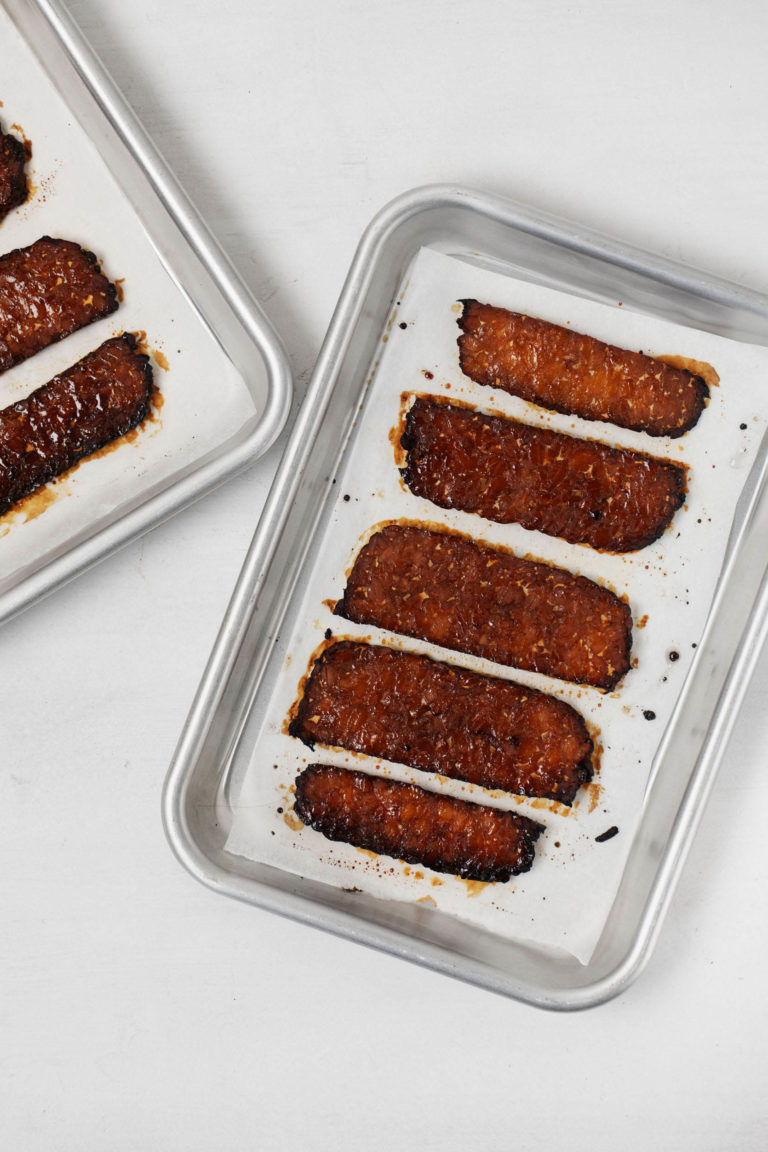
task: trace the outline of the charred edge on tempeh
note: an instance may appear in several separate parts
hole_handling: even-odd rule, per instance
[[[591,420],[605,421],[655,436],[680,437],[696,424],[709,398],[709,389],[702,376],[646,355],[607,344],[557,324],[467,299],[458,323],[462,333],[458,340],[461,371],[481,385],[496,387],[549,409]]]
[[[288,728],[289,734],[313,748],[316,744],[339,747],[515,794],[540,797],[570,805],[580,788],[592,778],[593,743],[581,714],[564,701],[508,680],[489,676],[405,651],[343,639],[329,647],[316,659]]]
[[[140,424],[149,413],[153,388],[153,374],[148,356],[137,350],[137,340],[133,334],[126,333],[108,341],[25,398],[0,412],[0,513],[50,480],[64,473],[81,460]]]
[[[406,417],[401,443],[407,454],[407,466],[400,471],[404,482],[413,493],[441,507],[459,509],[499,523],[517,522],[526,528],[605,551],[618,552],[636,551],[653,542],[664,532],[684,500],[687,486],[686,468],[671,461],[534,426],[428,396],[417,396]]]
[[[30,246],[14,250],[0,258],[0,371],[5,371],[76,331],[114,312],[118,306],[117,288],[102,272],[97,257],[74,242],[43,236]]]
[[[358,623],[376,626],[515,667],[607,690],[613,689],[630,667],[632,617],[630,607],[612,592],[589,579],[545,563],[521,558],[504,549],[482,544],[460,534],[404,523],[383,526],[359,551],[335,614]]]
[[[302,821],[332,841],[344,841],[354,846],[471,880],[502,883],[531,868],[535,854],[535,843],[544,827],[522,815],[436,794],[415,786],[329,765],[311,764],[296,778],[295,812]]]
[[[0,222],[13,209],[24,203],[28,195],[28,187],[25,169],[27,150],[24,143],[11,134],[5,134],[0,127]]]

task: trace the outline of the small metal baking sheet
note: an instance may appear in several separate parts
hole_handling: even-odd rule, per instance
[[[228,850],[344,887],[357,886],[381,898],[420,901],[511,938],[565,949],[587,963],[602,931],[629,852],[654,757],[702,637],[740,492],[759,450],[768,421],[768,351],[628,311],[620,300],[612,307],[513,279],[425,248],[413,261],[382,336],[380,355],[350,442],[330,489],[331,512],[307,559],[307,587],[284,642],[286,654],[235,808]],[[568,702],[583,715],[596,743],[596,776],[569,808],[550,801],[529,801],[355,754],[308,748],[287,734],[283,725],[299,693],[299,682],[328,633],[397,646],[548,692]],[[630,603],[634,619],[633,666],[613,693],[575,685],[339,620],[332,612],[357,551],[376,525],[393,521],[429,522],[543,561],[608,586]],[[688,471],[688,498],[660,540],[636,552],[610,555],[511,525],[494,525],[478,516],[442,509],[410,493],[400,480],[395,458],[401,394],[409,391],[464,403],[536,425],[685,463]],[[611,344],[711,363],[721,377],[697,426],[677,441],[553,413],[467,379],[458,367],[457,318],[464,298],[472,298],[565,325]],[[326,840],[291,813],[295,776],[306,764],[318,760],[387,775],[465,799],[521,811],[546,825],[530,872],[503,883],[482,884],[436,873]],[[619,833],[606,841],[597,838],[614,827]]]
[[[96,253],[107,276],[118,285],[121,302],[117,312],[56,344],[0,376],[0,407],[16,402],[113,335],[125,330],[139,333],[153,363],[157,393],[151,416],[141,427],[10,509],[0,520],[0,618],[8,616],[126,540],[149,527],[259,456],[277,436],[288,411],[290,380],[280,346],[253,301],[231,273],[139,129],[58,4],[9,2],[0,12],[3,70],[0,80],[0,114],[4,127],[31,141],[29,200],[0,222],[0,249],[3,253],[32,243],[42,235],[67,238]],[[163,196],[163,183],[178,197],[175,205]],[[174,211],[184,205],[183,221]]]
[[[761,298],[523,209],[461,189],[437,188],[410,193],[381,213],[363,239],[298,420],[172,766],[165,796],[165,822],[174,848],[191,871],[212,887],[530,1002],[557,1008],[584,1007],[622,991],[647,960],[766,628],[764,529],[768,520],[763,436],[768,303]],[[319,836],[292,829],[278,838],[278,821],[290,811],[289,775],[299,769],[303,750],[280,731],[310,653],[328,626],[336,636],[362,632],[330,615],[322,600],[336,600],[360,537],[377,521],[402,517],[436,520],[478,536],[477,518],[440,513],[399,490],[388,434],[397,413],[373,421],[381,452],[365,439],[380,398],[391,408],[397,392],[468,389],[479,406],[517,414],[517,402],[472,391],[446,350],[455,339],[452,301],[492,288],[497,303],[544,315],[625,346],[712,361],[723,378],[697,428],[679,443],[652,446],[640,435],[588,426],[591,436],[670,456],[691,465],[691,493],[663,542],[630,558],[604,557],[507,527],[482,528],[483,536],[603,580],[629,596],[635,616],[637,665],[612,697],[557,684],[556,691],[593,715],[607,747],[596,804],[582,803],[576,817],[535,810],[548,826],[544,854],[505,908],[494,902],[498,884],[477,897],[457,883],[426,902],[419,877],[359,866],[354,849],[318,847]],[[390,347],[406,349],[407,379],[378,391]],[[585,932],[577,921],[589,902],[589,888],[604,865],[596,904]],[[556,886],[573,896],[576,879],[576,921],[566,922]],[[441,283],[436,312],[419,293],[421,283]],[[620,821],[622,835],[596,845],[594,837]],[[499,667],[443,653],[451,661],[500,673]],[[415,261],[420,250],[433,275],[422,280]],[[562,418],[542,414],[533,418],[565,428]],[[352,504],[366,487],[361,520]],[[542,687],[541,678],[502,673]],[[565,846],[570,859],[557,858],[554,840]],[[392,765],[367,764],[370,771],[396,771]]]

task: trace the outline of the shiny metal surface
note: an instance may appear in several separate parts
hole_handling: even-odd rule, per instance
[[[253,394],[258,413],[242,432],[191,468],[180,470],[170,481],[131,509],[98,526],[89,537],[24,576],[0,595],[0,622],[8,619],[236,474],[263,454],[276,439],[288,418],[293,382],[283,346],[246,285],[238,275],[59,0],[0,0],[2,7],[30,45],[73,116],[79,121],[117,180],[165,264],[166,270],[194,305],[201,322],[212,333]]]
[[[567,1011],[596,1005],[622,992],[641,971],[650,955],[768,627],[766,445],[762,447],[740,503],[708,625],[656,759],[637,835],[609,920],[589,965],[563,954],[510,943],[423,908],[377,902],[361,893],[347,893],[224,853],[232,817],[231,799],[247,760],[251,733],[257,730],[269,679],[282,661],[281,626],[302,586],[303,567],[324,513],[325,498],[347,441],[380,335],[409,261],[424,244],[526,279],[597,300],[615,300],[617,291],[627,307],[739,340],[768,345],[768,298],[520,206],[458,187],[440,185],[410,191],[384,208],[363,236],[317,362],[315,372],[178,745],[166,782],[163,810],[167,835],[177,856],[195,877],[217,891],[538,1006]]]

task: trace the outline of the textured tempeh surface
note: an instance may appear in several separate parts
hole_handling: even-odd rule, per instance
[[[138,351],[135,336],[127,333],[107,341],[76,364],[22,400],[0,412],[0,512],[93,452],[136,426],[148,414],[153,386],[152,371],[148,356]]]
[[[534,860],[535,845],[543,826],[521,815],[438,795],[415,786],[332,766],[312,764],[297,777],[295,811],[301,820],[331,840],[349,842],[357,847],[477,881],[507,881],[512,876],[529,870]]]
[[[517,557],[511,552],[475,542],[468,537],[409,524],[390,524],[374,534],[358,554],[335,614],[358,623],[373,625],[505,664],[574,682],[612,690],[629,668],[633,620],[629,606],[609,590],[591,580],[550,565]]]
[[[517,522],[526,528],[605,551],[616,552],[635,551],[653,542],[665,531],[686,496],[686,469],[666,460],[483,413],[422,395],[416,399],[406,417],[402,444],[408,455],[402,478],[412,492],[443,508],[456,508],[501,523]]]
[[[696,424],[707,401],[710,389],[700,375],[639,353],[618,348],[552,323],[467,299],[459,323],[463,333],[458,339],[461,370],[478,383],[498,388],[548,408],[587,419],[604,421],[653,435],[680,436]]]
[[[350,749],[494,789],[571,803],[580,787],[591,779],[593,744],[581,715],[567,703],[549,695],[500,678],[483,675],[412,653],[350,641],[340,641],[327,648],[315,662],[289,731],[313,748],[316,743]]]
[[[4,371],[81,328],[115,311],[118,306],[116,287],[102,274],[96,256],[73,242],[44,236],[28,247],[14,250],[0,258],[0,371]]]
[[[0,126],[0,222],[13,209],[24,202],[29,194],[25,170],[27,155],[25,145],[12,134],[5,134]]]

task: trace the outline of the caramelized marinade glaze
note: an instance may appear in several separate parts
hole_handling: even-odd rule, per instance
[[[300,819],[330,840],[346,842],[367,850],[476,881],[503,882],[530,869],[534,859],[535,843],[544,828],[527,817],[432,793],[418,787],[332,766],[311,764],[297,777],[295,810]]]
[[[43,237],[28,247],[15,250],[0,258],[0,373],[81,328],[115,311],[118,306],[116,287],[102,274],[96,256],[70,241]]]
[[[136,350],[137,342],[132,334],[127,333],[107,341],[72,367],[18,402],[0,412],[0,515],[12,504],[71,467],[80,460],[139,424],[148,415],[153,387],[152,371],[148,357]]]
[[[410,491],[441,507],[460,509],[500,523],[517,522],[529,529],[612,553],[633,551],[649,545],[663,533],[686,497],[686,468],[664,460],[485,413],[420,395],[407,413],[401,444],[407,455],[407,464],[401,474]]]
[[[606,344],[568,328],[468,299],[458,322],[463,334],[458,339],[461,371],[479,384],[491,386],[554,410],[592,420],[605,421],[651,435],[678,437],[696,425],[710,393],[702,377],[642,354]]]
[[[629,669],[633,619],[628,605],[609,590],[584,577],[544,563],[522,559],[508,551],[475,542],[468,537],[407,524],[390,524],[374,534],[357,556],[336,614],[360,624],[373,625],[518,668],[610,690]]]
[[[592,743],[581,715],[567,703],[545,694],[502,679],[478,674],[416,654],[350,641],[340,641],[327,648],[314,664],[289,732],[311,747],[318,743],[360,752],[490,788],[523,795],[548,798],[570,806],[580,787],[592,778]]]
[[[28,194],[25,166],[27,155],[25,145],[12,134],[5,134],[0,127],[0,221],[10,211],[24,202]]]

